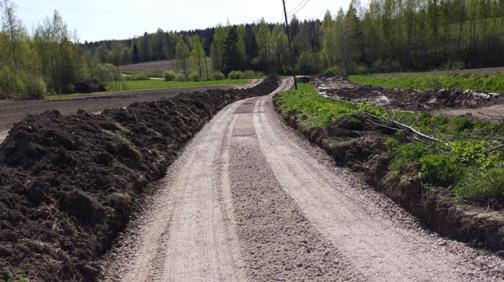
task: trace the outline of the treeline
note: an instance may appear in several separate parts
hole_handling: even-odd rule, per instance
[[[187,71],[187,55],[195,46],[194,41],[200,41],[205,55],[211,58],[212,68],[224,72],[249,69],[266,72],[288,73],[293,70],[302,73],[315,73],[329,70],[335,72],[380,72],[418,70],[428,70],[436,68],[465,68],[499,66],[504,65],[504,0],[371,0],[368,7],[362,7],[359,1],[354,0],[346,11],[341,9],[337,15],[326,14],[323,21],[299,21],[294,17],[290,23],[293,43],[293,59],[288,52],[288,38],[283,25],[262,22],[250,25],[230,26],[180,33],[160,31],[125,41],[107,41],[84,44],[102,62],[109,62],[117,65],[167,59],[178,59],[180,71]]]
[[[2,26],[0,33],[0,98],[28,99],[41,98],[48,93],[59,94],[73,93],[78,85],[95,78],[107,76],[111,79],[117,79],[118,75],[110,77],[115,70],[114,67],[101,65],[98,61],[93,58],[88,50],[79,45],[74,43],[75,39],[69,32],[67,27],[59,13],[55,11],[52,17],[48,17],[34,30],[33,35],[29,35],[21,22],[17,17],[15,4],[9,0],[0,0],[0,7]]]

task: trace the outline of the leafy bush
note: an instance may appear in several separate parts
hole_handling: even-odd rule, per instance
[[[251,70],[247,70],[243,72],[242,79],[254,79],[261,78],[265,76],[264,74],[260,72],[256,72]]]
[[[211,81],[212,80],[223,80],[225,79],[225,75],[221,72],[217,71],[215,71],[211,73],[209,77]]]
[[[43,99],[44,97],[47,93],[47,88],[46,84],[42,78],[38,77],[28,77],[25,84],[23,95],[22,99]]]
[[[463,169],[461,168],[460,164],[457,159],[451,156],[444,155],[440,154],[425,155],[420,161],[421,165],[421,171],[425,181],[433,185],[439,186],[443,186],[447,187],[453,185],[459,180],[463,173]]]
[[[198,72],[192,72],[188,77],[189,80],[192,81],[196,82],[201,81],[201,77]]]
[[[454,193],[460,198],[476,200],[482,200],[495,199],[498,201],[504,201],[504,167],[496,167],[483,172],[474,171],[468,174],[466,178],[455,188]]]
[[[181,73],[177,73],[175,79],[175,81],[182,82],[187,81],[187,78],[185,74]]]
[[[360,65],[357,65],[353,71],[353,73],[362,75],[363,74],[367,74],[369,71],[369,69],[367,65],[363,64],[358,64]]]
[[[302,53],[301,54],[298,60],[296,68],[299,73],[304,74],[316,74],[320,72],[320,57],[315,53],[311,51],[306,51]]]
[[[231,79],[242,79],[243,77],[243,72],[239,71],[232,71],[228,74],[228,78]]]
[[[151,74],[147,72],[137,72],[139,73],[135,73],[127,77],[128,80],[149,80],[151,78]]]
[[[80,93],[89,93],[105,91],[107,90],[104,83],[95,79],[84,81],[83,81],[76,84],[75,87],[75,92]],[[107,82],[107,84],[116,82],[117,83],[123,82],[121,81],[114,81],[116,80]]]
[[[104,83],[111,81],[118,81],[122,80],[122,76],[119,69],[115,66],[111,64],[98,64],[93,71],[93,73],[92,77],[97,80]]]
[[[15,98],[20,95],[23,91],[24,86],[22,77],[17,73],[12,70],[7,66],[0,69],[0,97],[5,98]]]
[[[174,81],[176,78],[176,73],[174,71],[168,70],[164,72],[163,73],[163,77],[165,81]]]
[[[410,143],[401,145],[397,147],[394,151],[395,155],[395,158],[391,165],[392,169],[397,169],[407,162],[414,161],[418,162],[425,156],[433,152],[431,147],[430,149],[427,145],[417,142],[413,142],[415,143]]]

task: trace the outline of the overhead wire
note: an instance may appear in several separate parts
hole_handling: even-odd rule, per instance
[[[288,12],[289,15],[292,15],[293,13],[293,11],[295,11],[301,7],[305,5],[306,5],[307,2],[309,2],[309,0],[302,0],[298,2],[296,6],[289,11]]]
[[[299,8],[295,11],[290,14],[293,15],[294,15],[298,13],[305,8],[310,1],[311,0],[306,0],[304,4]]]

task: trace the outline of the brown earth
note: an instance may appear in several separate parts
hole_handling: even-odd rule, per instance
[[[468,90],[452,89],[430,90],[423,91],[415,90],[392,89],[373,86],[358,85],[338,77],[317,77],[313,81],[320,94],[330,97],[355,102],[370,102],[380,106],[412,111],[438,111],[447,109],[480,108],[504,104],[504,94],[496,93],[487,93]]]
[[[159,190],[148,199],[152,204],[127,230],[123,238],[112,252],[106,265],[105,281],[283,281],[301,280],[314,281],[469,281],[473,280],[496,281],[504,279],[504,260],[486,252],[473,249],[459,242],[448,240],[426,230],[409,214],[385,196],[372,190],[355,174],[346,169],[335,167],[329,156],[300,137],[282,123],[274,111],[270,96],[240,101],[230,105],[217,115],[193,140],[170,169],[168,176],[159,183]]]
[[[235,86],[217,86],[213,87],[198,87],[155,90],[112,92],[93,94],[85,94],[77,96],[64,100],[58,101],[0,101],[0,132],[7,131],[17,122],[23,119],[28,115],[38,114],[48,110],[57,110],[64,115],[75,114],[78,109],[81,109],[91,113],[97,113],[107,109],[126,107],[135,102],[149,102],[158,100],[162,98],[169,98],[185,92],[202,91],[217,89],[227,89],[238,88]]]
[[[20,273],[35,281],[56,281],[95,280],[99,272],[98,258],[108,250],[112,242],[126,225],[133,210],[134,204],[142,195],[146,185],[164,176],[168,167],[176,158],[179,151],[221,108],[237,100],[270,93],[278,87],[277,77],[270,76],[257,86],[247,89],[213,90],[183,94],[174,97],[153,102],[135,103],[124,109],[105,110],[100,114],[93,114],[83,111],[67,116],[53,110],[29,117],[17,123],[0,147],[0,279]]]

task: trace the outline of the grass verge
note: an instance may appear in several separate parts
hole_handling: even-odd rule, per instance
[[[484,74],[431,74],[427,73],[425,74],[383,74],[361,75],[353,75],[348,77],[352,82],[361,84],[389,88],[428,90],[433,90],[445,88],[448,89],[458,89],[504,93],[504,73]]]
[[[360,128],[359,123],[368,116],[379,117],[384,126],[393,120],[411,127],[418,131],[442,141],[436,142],[419,142],[416,137],[407,136],[407,132],[400,130],[393,132],[387,129],[389,135],[384,144],[384,150],[370,154],[369,159],[383,153],[392,159],[389,169],[391,174],[400,173],[405,167],[416,168],[424,183],[433,187],[441,187],[448,188],[453,195],[461,200],[467,200],[487,204],[491,203],[500,207],[504,206],[504,160],[502,152],[502,140],[504,140],[504,123],[495,123],[483,121],[469,117],[452,117],[427,113],[407,112],[385,109],[369,104],[358,104],[326,98],[318,94],[313,86],[309,84],[301,84],[298,90],[291,90],[280,95],[278,99],[282,116],[295,115],[301,129],[318,128],[325,130],[336,125],[344,119],[347,127],[350,120],[356,124],[349,128]],[[332,145],[337,146],[338,140],[332,140]]]

